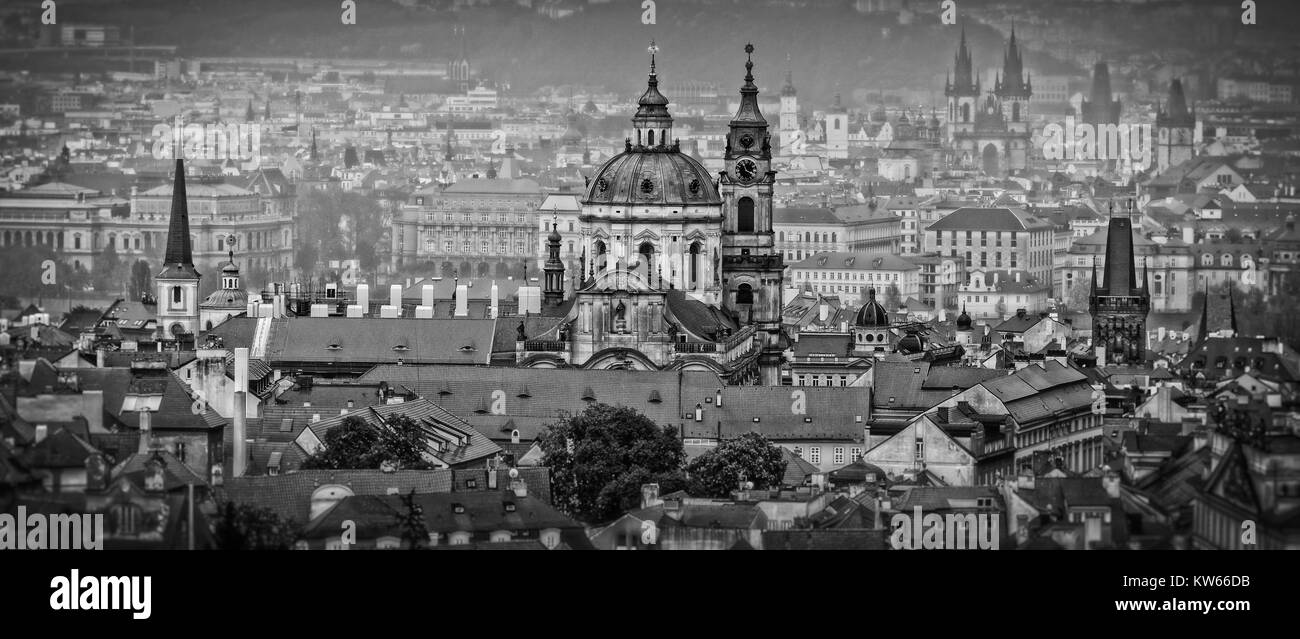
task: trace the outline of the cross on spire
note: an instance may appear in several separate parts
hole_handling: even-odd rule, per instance
[[[752,43],[748,43],[745,47],[745,51],[747,55],[747,60],[746,65],[747,73],[745,78],[746,82],[753,82],[752,69],[753,65],[752,58],[752,54],[754,50]]]
[[[655,55],[659,49],[654,40],[652,39],[650,44],[647,49],[650,55],[650,70],[651,74],[655,74]]]

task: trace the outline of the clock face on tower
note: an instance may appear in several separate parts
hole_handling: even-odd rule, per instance
[[[736,167],[738,178],[743,182],[749,182],[754,180],[757,175],[757,166],[753,160],[748,158],[743,158],[737,162]]]

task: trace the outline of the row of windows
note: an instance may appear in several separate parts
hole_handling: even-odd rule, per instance
[[[807,459],[810,463],[817,464],[821,464],[822,448],[818,446],[812,446],[807,449]],[[832,464],[839,465],[845,464],[845,447],[832,447]],[[848,449],[850,457],[850,463],[858,461],[862,459],[862,448],[858,447],[852,447]],[[802,446],[794,446],[791,451],[798,457],[803,458],[805,452]]]
[[[510,245],[506,242],[498,242],[494,250],[489,240],[483,240],[478,243],[478,253],[484,254],[507,255],[525,255],[530,253],[526,248],[528,243],[522,240],[516,240],[514,247],[514,251],[510,251]],[[467,239],[461,242],[461,253],[475,253],[474,243]],[[444,240],[443,245],[443,253],[450,254],[456,252],[454,240]],[[436,251],[436,241],[429,237],[425,242],[425,251],[430,252]],[[573,253],[573,243],[569,242],[569,252]]]
[[[845,375],[796,375],[796,386],[835,386],[836,377],[838,379],[838,386],[844,387],[848,385],[849,377]]]
[[[876,282],[899,282],[899,273],[863,272],[835,272],[813,271],[796,271],[797,279],[811,280],[861,281]]]
[[[492,223],[495,216],[495,223],[505,223],[526,224],[526,218],[525,214],[512,214],[500,213],[496,215],[486,212],[476,215],[470,212],[458,213],[449,211],[444,213],[426,212],[424,221],[429,222],[440,221],[450,223],[460,222],[469,223],[477,222],[482,223]]]
[[[790,241],[795,242],[801,241],[801,236],[803,242],[823,242],[836,243],[838,239],[837,233],[815,233],[805,232],[801,235],[797,232],[790,233]],[[782,231],[778,233],[778,241],[782,242],[786,241],[786,233]]]

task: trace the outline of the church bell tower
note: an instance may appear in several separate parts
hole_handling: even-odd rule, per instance
[[[746,44],[746,72],[738,110],[730,124],[724,156],[724,171],[720,174],[719,189],[723,202],[723,223],[721,243],[721,271],[723,287],[723,306],[744,326],[756,326],[763,341],[765,352],[760,366],[764,384],[779,384],[780,351],[777,347],[780,332],[783,261],[780,252],[775,249],[772,227],[775,172],[772,168],[771,136],[758,104],[758,90],[752,74],[752,44]],[[775,350],[775,361],[771,356],[770,350]]]

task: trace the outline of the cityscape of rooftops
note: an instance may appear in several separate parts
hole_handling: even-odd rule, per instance
[[[171,2],[42,0],[0,6],[0,550],[84,549],[233,550],[505,549],[536,550],[1300,550],[1300,63],[1297,18],[1285,2],[1070,0],[403,0]],[[76,571],[52,597],[78,603]]]

